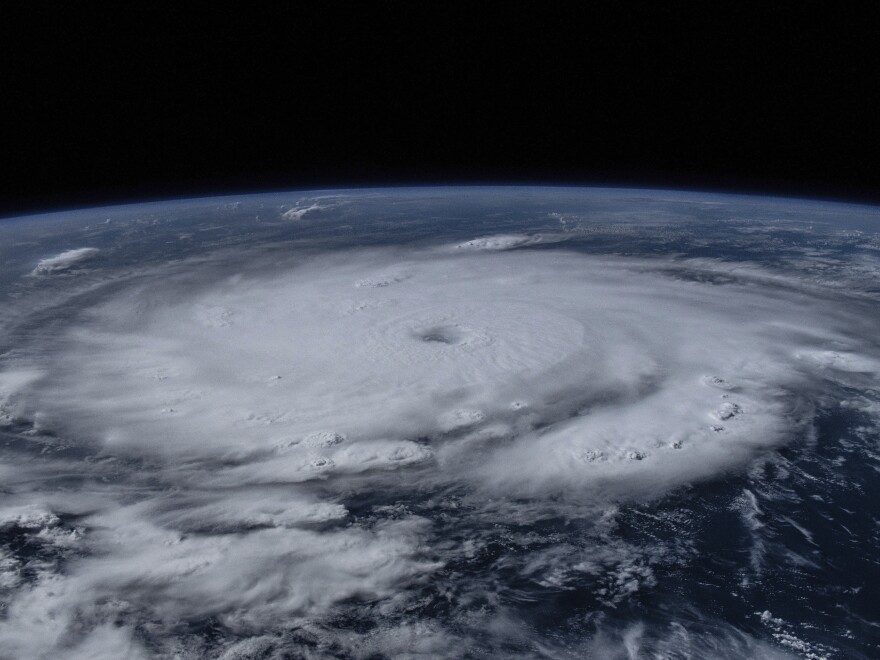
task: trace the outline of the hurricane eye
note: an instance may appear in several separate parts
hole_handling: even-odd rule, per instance
[[[419,331],[415,333],[416,338],[423,342],[447,345],[454,345],[460,343],[461,338],[461,334],[455,327],[436,326]]]

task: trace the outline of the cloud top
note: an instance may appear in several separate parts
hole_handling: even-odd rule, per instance
[[[67,250],[57,255],[40,260],[33,271],[33,275],[49,275],[69,270],[74,266],[90,259],[100,252],[100,249],[87,247]]]
[[[535,237],[504,235],[466,241],[456,249],[395,248],[309,254],[288,268],[268,267],[226,279],[214,277],[203,260],[169,273],[147,273],[103,297],[46,345],[43,359],[0,374],[0,400],[7,425],[29,423],[75,442],[51,464],[8,475],[10,487],[34,489],[0,523],[40,538],[47,556],[67,558],[63,574],[47,569],[24,588],[14,578],[15,565],[0,555],[1,583],[20,590],[0,626],[10,653],[45,658],[67,645],[81,655],[152,654],[135,632],[145,622],[163,634],[210,619],[243,640],[225,649],[226,658],[271,653],[279,620],[299,629],[301,648],[341,648],[354,655],[422,648],[429,657],[460,647],[458,637],[439,625],[416,629],[406,613],[418,610],[426,589],[480,553],[482,532],[456,527],[471,516],[490,529],[496,521],[528,521],[547,508],[601,520],[622,503],[664,496],[675,488],[734,470],[812,424],[811,390],[819,379],[877,374],[878,357],[871,341],[849,332],[854,311],[840,303],[831,314],[810,295],[753,283],[766,274],[754,267],[737,280],[721,263],[590,256],[565,250],[511,250],[535,243]],[[519,568],[523,578],[562,586],[568,574],[610,574],[606,601],[614,605],[654,580],[650,562],[621,547],[591,554],[557,545]],[[346,616],[370,616],[391,621],[366,639],[328,632]],[[32,485],[66,470],[90,485],[60,497]],[[41,273],[56,273],[96,254],[87,247],[41,261]],[[517,634],[498,609],[491,634]],[[477,594],[448,592],[446,602],[466,603]]]

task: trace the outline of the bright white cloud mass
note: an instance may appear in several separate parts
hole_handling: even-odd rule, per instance
[[[76,265],[93,257],[100,251],[96,248],[79,248],[65,251],[57,255],[41,259],[33,271],[33,275],[48,275],[68,270]]]
[[[463,480],[507,494],[518,491],[662,489],[690,479],[704,477],[766,445],[785,439],[796,419],[791,399],[810,367],[828,365],[812,347],[837,347],[843,357],[860,348],[841,332],[839,318],[816,318],[813,300],[799,301],[785,289],[751,292],[747,284],[719,289],[659,276],[650,262],[590,258],[570,253],[518,252],[457,257],[427,253],[390,256],[377,251],[322,256],[277,275],[216,281],[184,291],[173,277],[146,283],[96,306],[85,322],[70,329],[39,380],[20,398],[21,412],[53,428],[69,427],[110,451],[154,461],[184,462],[187,485],[206,478],[211,484],[298,483],[345,474],[433,463],[428,478]],[[357,286],[365,280],[384,282],[380,287]]]
[[[0,588],[19,588],[0,621],[1,657],[114,657],[170,657],[203,634],[191,626],[210,621],[238,637],[223,648],[224,658],[269,657],[283,641],[321,657],[320,649],[362,657],[375,653],[460,658],[468,642],[444,624],[416,618],[430,588],[446,590],[458,630],[482,631],[482,639],[515,640],[525,634],[490,595],[499,585],[475,579],[451,588],[452,577],[488,547],[479,530],[496,522],[539,520],[551,515],[589,520],[593,540],[579,547],[563,543],[505,567],[526,579],[563,588],[576,575],[603,576],[606,602],[613,604],[653,582],[653,557],[620,542],[602,544],[604,521],[625,502],[661,498],[674,489],[742,469],[761,452],[810,435],[820,380],[879,374],[877,347],[857,331],[866,321],[817,286],[749,266],[662,258],[604,257],[560,249],[531,249],[540,239],[501,234],[441,247],[392,247],[313,252],[289,262],[252,254],[246,270],[217,256],[140,274],[84,308],[34,352],[0,374],[0,403],[6,426],[26,423],[69,441],[66,450],[1,468],[9,496],[0,514],[0,525],[32,525],[56,559],[27,567],[35,579],[22,587],[23,566],[0,555]],[[620,644],[596,636],[570,652],[634,658],[641,632],[634,627]],[[732,654],[785,655],[731,629],[726,644]],[[388,622],[370,633],[338,632],[342,620],[367,612]],[[54,272],[90,255],[79,249],[39,262],[38,272]]]

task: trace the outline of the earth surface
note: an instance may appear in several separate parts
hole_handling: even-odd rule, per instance
[[[880,209],[797,200],[657,191],[512,187],[345,190],[201,199],[84,210],[0,221],[0,658],[877,658],[880,649]]]

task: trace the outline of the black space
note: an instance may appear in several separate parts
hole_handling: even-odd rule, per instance
[[[805,15],[797,4],[766,12],[756,3],[682,5],[617,3],[570,10],[545,6],[437,4],[429,15],[419,3],[375,3],[320,10],[302,2],[285,11],[209,9],[200,14],[171,5],[97,7],[80,3],[31,4],[6,10],[0,22],[0,136],[3,160],[0,215],[140,199],[291,188],[430,183],[557,183],[665,186],[783,194],[880,202],[880,78],[878,64],[880,25],[848,3]]]

